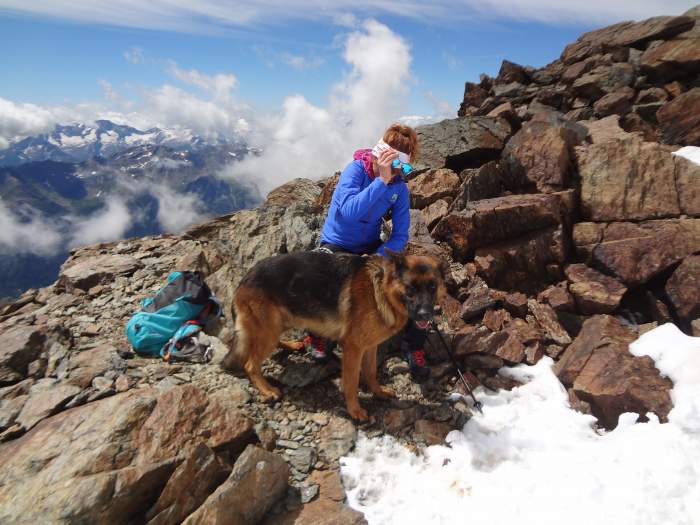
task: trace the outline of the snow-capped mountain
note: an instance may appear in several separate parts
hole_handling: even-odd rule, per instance
[[[153,128],[143,131],[130,126],[117,124],[108,120],[97,120],[93,125],[82,123],[66,125],[56,125],[53,132],[27,137],[12,144],[7,149],[0,151],[0,166],[15,166],[28,162],[50,160],[62,162],[82,162],[95,157],[107,158],[125,150],[138,146],[148,145],[165,146],[184,151],[193,151],[213,143],[189,130]],[[222,140],[212,144],[223,144]]]

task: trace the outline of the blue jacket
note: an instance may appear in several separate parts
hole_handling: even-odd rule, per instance
[[[371,181],[360,160],[353,160],[341,173],[338,184],[334,192],[328,214],[321,233],[321,242],[338,245],[354,253],[361,253],[380,242],[382,218],[388,210],[392,209],[392,236],[375,251],[385,256],[384,247],[398,252],[402,250],[407,243],[410,218],[409,213],[409,192],[406,184],[400,177],[396,177],[387,185],[378,177]]]

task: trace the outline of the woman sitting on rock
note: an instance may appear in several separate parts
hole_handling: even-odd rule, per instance
[[[398,252],[402,251],[407,243],[410,218],[409,213],[409,190],[403,177],[413,171],[409,162],[414,162],[418,151],[418,141],[416,133],[411,127],[396,123],[390,126],[374,148],[357,150],[353,156],[354,160],[345,167],[339,178],[321,234],[321,247],[334,253],[372,254],[377,253],[385,255],[384,248]],[[413,377],[418,380],[425,380],[431,373],[424,356],[424,345],[426,338],[426,332],[410,322],[406,326],[404,339],[401,346],[410,368]],[[304,339],[305,345],[317,362],[326,362],[331,354],[326,340],[308,334]],[[391,214],[392,230],[390,237],[383,243],[381,239],[382,220],[387,213]]]

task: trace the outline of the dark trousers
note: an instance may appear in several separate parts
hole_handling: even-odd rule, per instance
[[[413,320],[409,319],[404,328],[404,337],[401,346],[403,351],[411,352],[418,350],[425,349],[425,345],[427,337],[427,330],[418,328]],[[335,253],[353,253],[342,247],[337,245],[326,243],[321,243],[320,247],[325,248]],[[375,253],[377,248],[381,245],[381,240],[371,247],[355,255],[369,255]]]

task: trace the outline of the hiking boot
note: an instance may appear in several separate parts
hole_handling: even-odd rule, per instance
[[[421,382],[427,379],[430,375],[430,368],[425,359],[425,353],[423,349],[419,349],[405,352],[405,356],[408,363],[411,375],[416,381]]]
[[[327,346],[327,342],[324,338],[319,338],[309,334],[304,337],[303,341],[305,348],[315,362],[320,364],[327,363],[331,358],[331,353]]]

